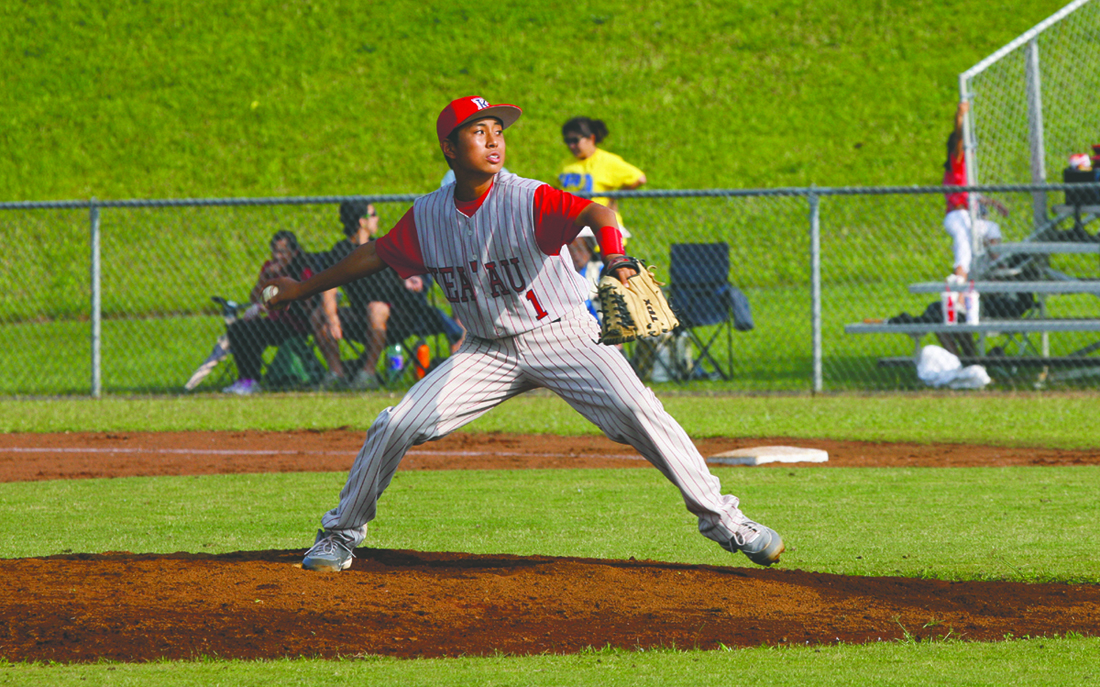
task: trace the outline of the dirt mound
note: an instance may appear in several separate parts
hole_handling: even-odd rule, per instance
[[[376,654],[410,657],[573,652],[588,647],[701,647],[889,641],[910,635],[922,639],[947,636],[971,640],[1001,640],[1007,635],[1100,634],[1100,587],[853,577],[790,570],[687,565],[658,562],[431,553],[363,548],[349,571],[323,575],[299,569],[302,551],[266,551],[223,555],[114,553],[0,560],[0,627],[0,656],[13,660],[93,661],[101,657],[126,662],[200,657],[259,658]]]

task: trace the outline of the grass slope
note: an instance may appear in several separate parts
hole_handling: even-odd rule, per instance
[[[397,1],[381,4],[206,0],[200,3],[74,0],[66,3],[6,3],[0,11],[0,144],[10,161],[0,169],[0,200],[290,195],[429,191],[446,170],[430,134],[442,102],[471,92],[523,106],[528,111],[512,133],[511,170],[552,180],[566,154],[559,137],[560,124],[577,113],[602,118],[613,132],[606,146],[647,170],[652,189],[938,182],[943,141],[957,95],[957,74],[1060,8],[1066,0],[823,0],[819,2],[672,0],[638,5],[620,0],[528,3],[508,0],[488,8],[474,3]]]

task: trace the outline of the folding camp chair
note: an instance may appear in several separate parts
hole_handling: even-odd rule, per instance
[[[698,352],[681,376],[688,380],[709,377],[702,365],[708,360],[719,377],[726,381],[732,377],[732,333],[734,329],[744,331],[754,328],[745,296],[729,282],[730,261],[728,244],[724,242],[692,244],[672,244],[670,248],[669,282],[670,304],[680,320],[680,329],[676,334],[687,336]],[[721,364],[712,351],[723,332],[726,336],[727,354],[725,367]],[[713,330],[702,332],[696,330],[714,326]]]

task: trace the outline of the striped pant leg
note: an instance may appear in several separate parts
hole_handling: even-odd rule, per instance
[[[961,267],[969,273],[972,255],[970,232],[971,228],[971,219],[968,211],[959,209],[946,214],[943,223],[944,231],[952,237],[953,267]]]
[[[616,349],[596,343],[598,328],[587,312],[583,318],[568,318],[521,336],[521,359],[525,372],[540,385],[549,388],[602,430],[611,440],[632,445],[679,489],[688,510],[698,518],[700,533],[720,543],[727,543],[743,519],[736,496],[722,494],[720,481],[710,472],[705,460],[678,422],[667,413],[658,399],[639,379],[622,354]],[[538,355],[526,353],[528,349],[541,351]]]
[[[351,469],[346,483],[340,494],[339,505],[321,518],[324,529],[342,531],[358,545],[365,536],[367,523],[375,517],[378,499],[390,482],[402,458],[410,447],[443,437],[508,399],[532,387],[520,377],[512,340],[490,341],[469,336],[460,349],[412,387],[396,406],[383,410],[371,426]]]

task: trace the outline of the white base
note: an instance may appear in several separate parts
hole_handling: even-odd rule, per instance
[[[803,462],[822,463],[828,461],[828,454],[825,450],[784,446],[765,446],[727,451],[707,458],[707,462],[729,465],[746,465],[750,466],[776,462],[781,463],[799,463]]]

